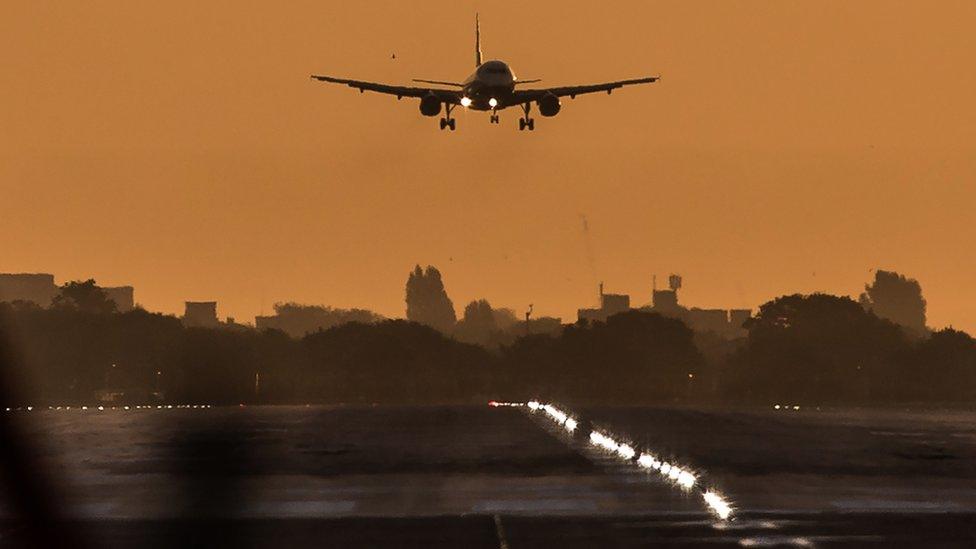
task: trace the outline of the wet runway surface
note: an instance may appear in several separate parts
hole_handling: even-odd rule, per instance
[[[565,547],[720,546],[752,547],[973,546],[976,542],[976,481],[971,477],[972,417],[829,415],[794,416],[697,410],[597,409],[584,411],[594,425],[632,436],[628,440],[667,452],[704,472],[702,479],[723,489],[738,507],[734,522],[719,522],[695,497],[588,448],[582,435],[568,436],[520,408],[448,407],[268,407],[83,412],[37,411],[14,418],[38,448],[37,469],[53,476],[60,493],[54,496],[64,520],[60,527],[95,547],[235,546],[240,547]],[[6,498],[0,511],[0,547],[26,547],[28,531]],[[930,458],[933,447],[946,457]]]
[[[972,547],[976,540],[972,530],[976,515],[953,514],[926,516],[879,514],[855,515],[741,517],[726,528],[711,521],[650,516],[628,517],[552,517],[498,516],[503,531],[501,537],[493,516],[448,517],[303,519],[271,519],[188,521],[107,521],[71,523],[60,527],[73,529],[90,547],[150,548],[177,547],[256,547],[441,548],[561,548],[714,547]],[[4,547],[26,547],[15,525],[4,525]]]

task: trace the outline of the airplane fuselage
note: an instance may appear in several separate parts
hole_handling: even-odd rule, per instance
[[[465,106],[470,109],[481,111],[499,110],[505,107],[513,105],[513,94],[517,80],[513,72],[506,63],[496,60],[489,60],[478,66],[475,72],[464,81],[462,90],[465,98],[470,99],[470,104]],[[496,101],[494,106],[492,100]]]

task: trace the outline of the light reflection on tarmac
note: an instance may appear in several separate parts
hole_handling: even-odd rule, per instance
[[[16,418],[45,445],[40,469],[60,475],[68,498],[64,509],[72,517],[105,525],[101,533],[123,546],[143,524],[149,534],[165,540],[167,521],[301,521],[292,532],[342,537],[346,526],[373,524],[373,546],[384,546],[381,532],[425,531],[423,524],[443,529],[444,539],[459,544],[469,520],[472,537],[494,536],[494,514],[503,519],[509,548],[545,546],[559,535],[567,547],[604,537],[626,547],[660,538],[670,543],[766,546],[849,545],[944,538],[952,543],[968,539],[956,522],[976,514],[976,440],[972,415],[934,421],[911,416],[858,418],[843,415],[817,416],[687,410],[605,409],[550,413],[560,424],[558,433],[546,429],[519,407],[306,407],[302,406],[85,412],[36,410]],[[694,497],[667,484],[634,480],[634,473],[593,459],[565,441],[569,416],[575,421],[615,426],[635,443],[653,441],[659,459],[677,456],[709,472],[736,501],[736,520],[723,526],[703,509],[700,494]],[[0,513],[7,520],[0,536],[11,531],[8,507]],[[266,546],[276,546],[288,536],[271,536]]]

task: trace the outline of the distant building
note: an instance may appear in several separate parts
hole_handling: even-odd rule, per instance
[[[371,324],[382,321],[383,317],[371,311],[363,309],[344,309],[313,305],[304,305],[296,303],[276,303],[274,307],[276,315],[270,316],[255,316],[255,327],[258,331],[275,330],[281,331],[294,338],[302,338],[308,334],[330,329],[334,327],[353,322],[365,324]]]
[[[122,286],[118,287],[99,287],[105,293],[107,298],[115,303],[117,312],[123,313],[131,311],[134,307],[134,288],[131,286]]]
[[[680,308],[678,304],[677,294],[677,290],[653,290],[652,297],[652,307],[658,312],[678,312]]]
[[[693,308],[686,311],[684,317],[689,326],[698,331],[710,331],[715,333],[724,335],[730,331],[729,317],[728,310],[720,309],[707,309]]]
[[[694,308],[688,309],[679,304],[678,297],[678,291],[682,286],[682,278],[678,275],[671,274],[669,278],[669,290],[661,290],[653,289],[651,307],[645,309],[667,316],[680,319],[693,329],[700,332],[712,332],[725,338],[736,338],[746,336],[746,331],[742,325],[751,317],[751,309],[708,309]]]
[[[255,328],[259,331],[263,331],[271,329],[281,329],[278,315],[273,316],[255,316]]]
[[[53,274],[20,274],[0,273],[0,301],[12,302],[20,300],[34,303],[39,306],[46,308],[50,306],[53,299],[60,293],[60,287],[55,283]],[[118,312],[128,312],[134,308],[134,288],[130,286],[121,286],[119,287],[100,287],[108,299],[114,302]]]
[[[641,308],[641,310],[658,313],[664,316],[680,319],[692,329],[701,332],[711,332],[726,338],[737,338],[746,336],[745,322],[751,318],[751,309],[716,309],[686,308],[679,303],[678,291],[682,286],[682,278],[677,275],[671,275],[668,280],[669,290],[659,290],[655,287],[652,291],[652,302],[650,306]],[[630,309],[630,299],[628,295],[618,294],[605,294],[602,282],[600,288],[600,307],[579,309],[577,318],[581,321],[606,321],[608,317]]]
[[[31,302],[41,307],[49,307],[53,299],[58,293],[58,286],[54,283],[54,274],[39,273],[35,274],[25,273],[0,273],[0,301],[8,302],[19,301]]]
[[[578,309],[578,320],[583,321],[585,320],[605,322],[609,316],[630,310],[630,299],[629,295],[621,294],[608,294],[604,293],[604,286],[601,281],[599,288],[600,307],[596,308]]]
[[[188,327],[215,328],[219,326],[219,321],[217,315],[217,302],[185,302],[185,313],[183,319],[183,324]]]

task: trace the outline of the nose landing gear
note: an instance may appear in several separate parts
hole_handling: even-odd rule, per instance
[[[494,124],[498,124],[500,123],[500,119],[499,115],[495,112],[493,112],[490,116],[490,123]]]
[[[531,103],[526,103],[521,107],[524,113],[524,117],[519,120],[519,130],[523,131],[527,129],[530,131],[534,131],[534,119],[529,116],[531,109]]]
[[[445,103],[445,117],[440,118],[440,129],[443,130],[448,127],[453,132],[456,128],[456,119],[451,116],[451,114],[456,105]]]

